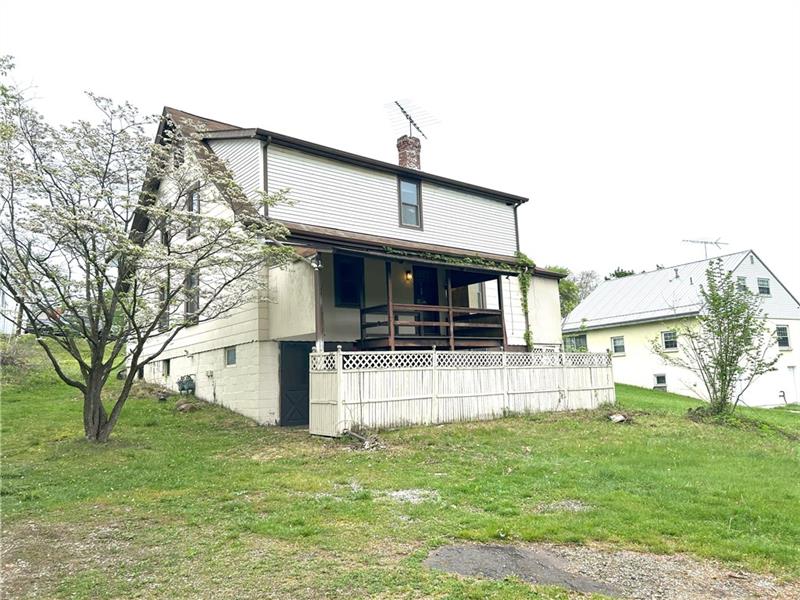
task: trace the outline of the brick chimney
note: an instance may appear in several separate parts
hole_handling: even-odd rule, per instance
[[[404,135],[397,139],[397,145],[400,167],[410,168],[420,170],[420,159],[421,141],[416,137]]]

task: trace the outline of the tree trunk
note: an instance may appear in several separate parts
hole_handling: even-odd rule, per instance
[[[85,436],[87,440],[97,442],[103,442],[107,441],[111,431],[107,426],[108,418],[101,399],[102,388],[102,384],[97,378],[91,378],[84,393],[84,426]]]

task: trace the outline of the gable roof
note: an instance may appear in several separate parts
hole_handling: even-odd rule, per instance
[[[733,271],[752,251],[744,251],[664,268],[603,282],[563,320],[562,329],[565,333],[611,326],[617,324],[663,320],[699,314],[702,304],[700,286],[705,282],[705,273],[712,260],[722,260],[722,266],[727,271]]]
[[[163,114],[168,115],[177,123],[191,123],[193,128],[201,134],[204,140],[219,139],[254,138],[285,147],[371,169],[431,182],[453,189],[471,193],[514,206],[527,202],[528,198],[464,182],[370,158],[274,132],[256,128],[244,128],[196,115],[170,107],[164,107]]]

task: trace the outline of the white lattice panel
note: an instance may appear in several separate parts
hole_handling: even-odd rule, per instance
[[[437,364],[439,368],[455,369],[490,368],[497,368],[502,367],[503,361],[503,353],[493,352],[437,352]]]
[[[334,353],[312,353],[310,356],[310,370],[319,372],[330,371],[335,371],[336,367],[336,357]]]
[[[342,367],[344,371],[362,370],[427,369],[432,368],[432,352],[422,351],[411,351],[407,352],[364,352],[342,353]]]
[[[611,365],[611,359],[608,354],[596,353],[563,353],[564,365],[572,367],[606,367]]]

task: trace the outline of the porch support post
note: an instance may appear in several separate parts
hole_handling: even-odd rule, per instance
[[[323,309],[322,299],[321,264],[321,260],[318,253],[314,259],[313,275],[314,281],[315,324],[315,352],[324,352],[324,332]]]
[[[507,347],[507,341],[503,300],[503,296],[502,275],[497,276],[498,302],[500,312],[503,346],[504,352]]]
[[[392,262],[387,260],[385,264],[387,297],[387,315],[388,319],[389,341],[390,350],[395,351],[395,327],[392,288]]]
[[[448,305],[448,313],[449,343],[450,351],[454,351],[455,347],[454,340],[454,324],[453,311],[452,296],[451,273],[450,269],[446,270]]]

